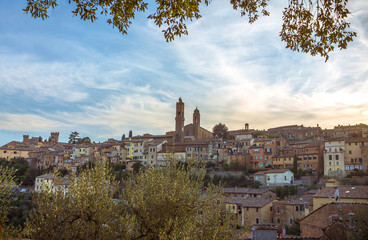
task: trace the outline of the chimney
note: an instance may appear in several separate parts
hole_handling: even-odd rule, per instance
[[[353,221],[354,215],[354,213],[350,213],[348,214],[349,218],[349,227],[351,230],[354,226]]]

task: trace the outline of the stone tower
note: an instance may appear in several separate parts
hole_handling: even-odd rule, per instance
[[[197,108],[194,110],[193,117],[193,132],[194,130],[193,134],[196,140],[199,140],[200,124],[200,113],[198,109]]]
[[[51,132],[50,141],[52,144],[57,144],[58,142],[59,136],[59,132]]]
[[[23,143],[29,144],[30,141],[29,136],[30,135],[23,135]]]
[[[176,104],[176,112],[175,123],[176,121],[175,130],[175,141],[179,143],[184,141],[184,119],[185,121],[184,114],[184,103],[183,103],[181,98],[179,98],[179,100]]]

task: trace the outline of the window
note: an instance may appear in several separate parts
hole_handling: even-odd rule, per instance
[[[256,224],[259,224],[259,218],[256,218]]]
[[[349,150],[349,154],[352,154],[352,152],[353,151]]]
[[[329,160],[332,160],[332,155],[329,155]]]
[[[280,213],[280,207],[277,207],[277,213]],[[279,222],[279,221],[278,220],[278,222]]]
[[[258,208],[256,208],[256,212],[258,212]]]
[[[278,218],[277,221],[277,223],[280,223],[280,218]]]
[[[289,221],[290,223],[291,225],[293,223],[293,219],[291,217]]]
[[[339,155],[335,155],[335,159],[338,160],[339,160]]]
[[[300,211],[304,211],[304,206],[302,204],[300,207]]]
[[[271,206],[270,209],[271,213],[273,209]]]
[[[299,206],[296,206],[296,211],[299,211]]]
[[[249,207],[247,207],[246,210],[249,211]]]

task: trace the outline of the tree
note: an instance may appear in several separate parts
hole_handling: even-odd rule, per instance
[[[120,206],[113,199],[113,189],[117,189],[117,185],[114,181],[106,165],[92,167],[82,171],[79,176],[73,175],[68,182],[68,190],[66,195],[62,186],[63,179],[56,176],[54,182],[42,192],[33,196],[33,200],[35,207],[26,223],[25,233],[32,239],[120,239],[124,239],[126,229],[125,224],[129,223],[129,219],[124,219],[124,214]]]
[[[91,143],[91,139],[89,137],[85,137],[83,138],[79,138],[78,141],[80,143]]]
[[[68,191],[65,195],[61,188],[57,188],[57,183],[34,197],[35,208],[26,224],[26,232],[31,239],[130,239],[141,239],[145,240],[158,239],[238,239],[231,224],[230,215],[225,213],[221,207],[223,203],[219,187],[209,184],[206,189],[206,194],[203,195],[205,170],[191,163],[186,171],[183,166],[172,162],[165,168],[149,168],[134,175],[124,182],[124,188],[119,200],[113,200],[113,191],[118,186],[106,165],[85,169],[78,177],[72,176],[68,183]]]
[[[221,193],[218,188],[212,184],[207,184],[206,193],[203,195],[204,179],[206,171],[203,167],[199,167],[194,162],[190,162],[187,166],[170,161],[165,168],[155,168],[151,167],[129,179],[123,192],[122,197],[134,219],[133,229],[135,230],[131,239],[237,239],[231,226],[230,215],[224,214]]]
[[[139,162],[137,162],[133,164],[132,167],[134,173],[139,173],[143,167],[143,165]]]
[[[16,170],[5,167],[0,166],[0,219],[0,239],[2,239],[3,234],[3,230],[5,219],[9,211],[12,207],[13,198],[12,197],[13,191],[12,189],[15,185],[15,171]]]
[[[349,31],[350,23],[346,22],[346,18],[351,14],[347,7],[348,0],[288,0],[288,5],[283,12],[283,22],[282,29],[280,33],[281,40],[286,43],[286,47],[294,51],[300,51],[321,56],[328,60],[328,53],[337,47],[341,49],[346,49],[349,42],[353,41],[353,37],[356,37],[356,32]],[[132,1],[114,0],[87,0],[83,1],[77,0],[69,0],[69,4],[76,3],[76,8],[72,12],[74,16],[78,16],[83,20],[88,20],[92,21],[96,20],[99,13],[106,16],[109,15],[107,22],[115,27],[124,35],[134,19],[136,13],[145,12],[148,8],[148,2],[143,0]],[[156,0],[157,7],[155,12],[148,15],[148,19],[151,19],[159,27],[165,26],[163,33],[167,42],[172,41],[177,37],[188,34],[186,22],[201,18],[199,7],[202,5],[209,6],[210,0],[187,1],[189,0],[172,1]],[[270,14],[267,10],[269,0],[229,0],[235,10],[240,10],[241,16],[247,16],[250,24],[254,22],[258,19],[260,15],[267,16]],[[24,10],[26,13],[30,13],[32,17],[45,19],[48,18],[48,9],[58,7],[58,0],[27,0],[27,5]]]
[[[79,142],[79,133],[75,131],[76,132],[71,132],[71,134],[70,134],[68,143],[74,144]]]
[[[228,133],[228,129],[225,124],[220,123],[216,124],[213,128],[213,134],[215,138],[221,138],[223,139],[227,137]]]

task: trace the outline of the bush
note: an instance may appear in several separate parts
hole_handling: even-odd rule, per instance
[[[276,192],[277,197],[282,198],[288,197],[297,194],[298,188],[297,190],[297,186],[277,186],[275,190]]]

